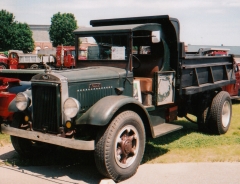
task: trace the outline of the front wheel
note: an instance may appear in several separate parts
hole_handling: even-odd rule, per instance
[[[11,136],[10,135],[12,144],[15,150],[21,157],[28,158],[32,158],[41,156],[46,155],[56,150],[57,146],[50,144],[44,143],[23,138],[14,136]],[[11,126],[15,128],[20,128],[20,126],[23,122],[24,124],[24,114],[19,112],[18,112],[14,114],[13,119]],[[43,153],[45,154],[42,154]]]
[[[99,132],[96,142],[95,157],[96,166],[101,174],[112,179],[117,182],[124,180],[130,177],[135,174],[144,154],[145,144],[145,131],[143,123],[139,115],[132,111],[124,111],[114,118],[108,127]]]
[[[228,130],[230,125],[232,112],[232,105],[230,96],[227,92],[223,91],[222,91],[218,93],[213,99],[210,112],[210,116],[209,127],[213,133],[218,134],[225,134]]]
[[[32,145],[32,141],[27,139],[22,138],[14,136],[9,136],[11,137],[11,141],[14,148],[18,153],[20,155],[23,157],[31,157],[31,156],[33,152]],[[11,124],[12,127],[16,128],[20,128],[20,125],[24,123],[24,114],[19,112],[18,112],[14,114],[12,123]]]
[[[32,64],[30,67],[30,69],[39,69],[39,66],[36,64]]]
[[[0,69],[7,69],[6,65],[1,63],[0,65]]]

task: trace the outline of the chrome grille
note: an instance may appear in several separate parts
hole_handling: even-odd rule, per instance
[[[59,86],[42,86],[34,85],[32,86],[33,110],[33,129],[36,130],[44,131],[52,133],[58,133],[58,129],[60,124],[61,119],[60,112],[60,105],[57,103],[60,103]]]

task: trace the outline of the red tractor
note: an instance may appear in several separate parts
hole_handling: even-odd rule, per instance
[[[3,121],[11,121],[13,113],[8,111],[8,107],[10,103],[15,97],[17,93],[21,91],[25,91],[26,89],[30,88],[31,83],[29,82],[23,82],[18,79],[14,78],[10,78],[0,77],[0,116]]]

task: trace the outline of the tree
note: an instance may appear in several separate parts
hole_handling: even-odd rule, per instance
[[[34,47],[34,42],[32,36],[32,32],[29,27],[26,23],[21,23],[14,20],[15,18],[13,14],[5,10],[1,10],[0,13],[0,23],[1,27],[0,32],[0,50],[8,50],[12,49],[19,50],[23,50],[23,52],[29,52],[33,51]]]
[[[69,46],[74,45],[75,41],[74,37],[73,30],[77,29],[77,22],[75,19],[74,15],[70,13],[65,13],[61,14],[59,11],[58,13],[54,14],[52,18],[51,19],[51,25],[49,31],[50,39],[52,42],[54,47],[55,47],[62,44],[65,46]]]
[[[14,23],[14,18],[15,18],[12,13],[10,13],[5,10],[1,10],[0,13],[0,23],[1,27],[0,32],[0,50],[7,50],[11,49],[11,36],[13,33],[11,25]]]
[[[34,42],[32,38],[32,31],[31,31],[29,26],[25,23],[17,23],[13,25],[14,29],[14,33],[12,41],[12,47],[17,50],[23,50],[23,52],[30,52],[34,50]]]

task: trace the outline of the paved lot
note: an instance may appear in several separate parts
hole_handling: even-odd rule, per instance
[[[166,164],[144,164],[140,166],[136,174],[131,178],[125,181],[121,182],[121,184],[143,184],[150,183],[173,184],[171,183],[180,184],[224,184],[228,183],[235,184],[240,184],[240,163],[226,163],[188,163]],[[89,183],[93,184],[102,183],[109,184],[114,183],[110,180],[103,181],[105,180],[98,172],[94,165],[85,166],[83,165],[77,165],[53,166],[31,167],[13,167],[4,165],[2,161],[11,157],[16,154],[11,145],[0,147],[0,170],[0,183],[17,184],[39,183],[50,184],[56,183],[61,184],[82,184]]]

